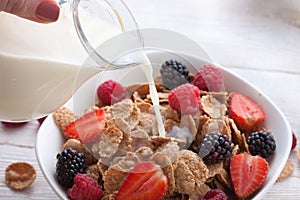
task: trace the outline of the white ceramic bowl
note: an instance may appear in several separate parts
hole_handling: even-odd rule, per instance
[[[275,153],[270,160],[270,170],[266,180],[253,199],[260,199],[269,189],[275,182],[284,166],[290,152],[292,140],[291,135],[291,130],[286,119],[280,110],[273,104],[271,100],[267,97],[255,87],[235,74],[219,66],[223,71],[224,79],[224,83],[226,91],[235,91],[243,93],[249,96],[257,102],[264,108],[266,115],[264,126],[272,130],[274,136],[277,144],[277,148]],[[61,133],[53,121],[52,115],[48,116],[40,128],[37,136],[36,147],[36,154],[41,169],[50,185],[60,198],[67,199],[66,192],[58,183],[55,176],[56,154],[61,151],[64,140]],[[125,85],[129,85],[135,82],[145,82],[145,77],[142,70],[130,68],[111,72],[105,72],[105,75],[97,75],[90,79],[81,87],[70,101],[65,105],[77,113],[78,114],[82,114],[83,110],[95,103],[96,95],[95,91],[100,82],[102,82],[108,79],[113,79],[118,81]],[[192,57],[188,57],[187,61],[197,68],[206,62]],[[154,53],[151,57],[151,61],[154,63],[163,63],[161,62],[166,59],[165,57]],[[158,69],[155,68],[154,73],[159,73]]]

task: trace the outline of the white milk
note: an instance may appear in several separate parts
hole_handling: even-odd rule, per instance
[[[41,24],[22,19],[0,11],[0,25],[1,29],[0,36],[1,43],[0,50],[0,120],[5,120],[20,121],[40,117],[50,113],[67,101],[79,85],[100,70],[93,68],[80,68],[87,57],[87,54],[80,42],[71,20],[62,13],[58,22],[50,24]],[[95,31],[94,39],[99,44],[116,34],[121,32],[115,27],[102,21],[89,18],[89,24]],[[75,78],[80,69],[80,81]],[[76,86],[73,85],[76,80]]]
[[[155,83],[153,77],[153,68],[146,54],[147,53],[140,51],[142,52],[137,52],[139,57],[140,58],[138,59],[143,61],[142,69],[143,69],[149,84],[149,88],[151,100],[152,100],[153,106],[155,113],[158,126],[158,131],[160,136],[165,137],[165,132],[164,125],[160,111],[159,98],[155,85]]]
[[[150,63],[149,65],[145,65],[143,68],[147,77],[149,77],[151,78],[148,78],[149,84],[150,95],[153,105],[153,106],[155,113],[158,126],[159,135],[163,137],[165,137],[165,132],[164,125],[160,111],[159,98],[155,85],[155,83],[152,76],[153,72],[153,69]]]

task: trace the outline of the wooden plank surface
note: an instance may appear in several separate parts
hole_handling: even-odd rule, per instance
[[[300,95],[300,0],[225,0],[221,1],[215,0],[153,0],[149,1],[141,0],[125,0],[141,27],[153,27],[170,29],[185,34],[201,44],[215,61],[237,73],[255,85],[273,100],[273,101],[285,114],[300,141],[300,107],[299,103]],[[33,121],[19,128],[9,129],[0,125],[0,199],[54,199],[58,198],[47,183],[40,170],[35,155],[35,141],[39,123]],[[24,191],[14,191],[5,186],[4,172],[7,165],[16,161],[28,161],[34,165],[38,174],[35,183],[28,189]],[[300,193],[298,187],[300,183],[300,166],[296,151],[292,151],[289,159],[294,165],[295,169],[292,176],[273,186],[263,199],[299,199]]]

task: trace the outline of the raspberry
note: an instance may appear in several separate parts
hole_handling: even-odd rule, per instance
[[[78,174],[86,173],[85,172],[86,168],[85,157],[83,153],[80,153],[75,150],[71,148],[67,148],[59,154],[57,154],[56,172],[57,178],[59,183],[68,188],[72,187],[74,179],[74,177]]]
[[[296,147],[297,143],[297,138],[294,132],[292,132],[292,145],[291,150],[292,150]]]
[[[163,63],[160,70],[161,78],[162,76],[163,85],[167,88],[171,90],[183,84],[188,83],[190,79],[189,75],[189,71],[186,68],[186,66],[179,62],[171,59]]]
[[[99,185],[98,184],[96,180],[87,176],[86,174],[77,174],[74,179],[74,183],[72,187],[73,188],[68,189],[67,193],[68,197],[72,200],[99,200],[103,196],[103,192],[101,186]]]
[[[227,200],[227,196],[226,195],[222,190],[218,189],[213,189],[209,191],[208,191],[203,198],[199,199],[202,200]]]
[[[99,99],[100,100],[107,105],[111,105],[125,99],[126,95],[126,91],[124,87],[120,84],[112,80],[108,80],[100,85],[97,90],[97,95]]]
[[[188,83],[185,84],[180,86],[174,89],[170,92],[168,97],[169,105],[170,105],[172,109],[179,111],[182,115],[187,115],[191,114],[192,115],[197,113],[201,108],[200,92],[198,88]]]
[[[248,136],[246,140],[248,145],[249,150],[251,154],[251,155],[256,156],[254,155],[259,155],[264,158],[268,158],[269,156],[273,154],[273,153],[276,149],[276,144],[274,139],[272,135],[269,133],[265,131],[258,131],[260,132],[255,132]]]
[[[212,134],[207,134],[203,140],[201,142],[199,148],[199,155],[205,162],[210,163],[215,163],[220,162],[224,160],[229,157],[233,149],[231,145],[232,142],[230,141],[227,135],[223,135],[220,133],[210,133]]]
[[[213,65],[209,64],[202,66],[195,75],[193,83],[196,86],[201,90],[212,91],[219,92],[222,90],[223,84],[223,78],[222,71],[218,68]]]

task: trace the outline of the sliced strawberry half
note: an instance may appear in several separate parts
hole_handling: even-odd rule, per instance
[[[167,191],[168,187],[168,181],[162,170],[158,165],[153,162],[142,162],[138,163],[128,175],[124,182],[121,186],[116,196],[115,200],[125,200],[129,199],[134,200],[159,200],[163,198]]]
[[[239,128],[243,130],[248,130],[254,127],[260,123],[265,120],[265,113],[262,107],[259,105],[253,100],[247,96],[243,94],[239,93],[232,93],[230,98],[229,107],[229,117],[232,118]]]
[[[234,188],[235,193],[239,198],[243,198],[247,197],[257,190],[257,189],[261,187],[264,181],[267,176],[269,168],[269,164],[266,160],[259,156],[253,156],[249,154],[245,153],[240,154],[236,155],[231,159],[230,164],[230,172],[231,178]]]
[[[88,113],[84,115],[68,125],[65,129],[65,134],[67,138],[71,138],[79,140],[83,143],[89,143],[93,142],[99,138],[103,129],[105,125],[106,119],[106,113],[103,109],[99,109]]]

